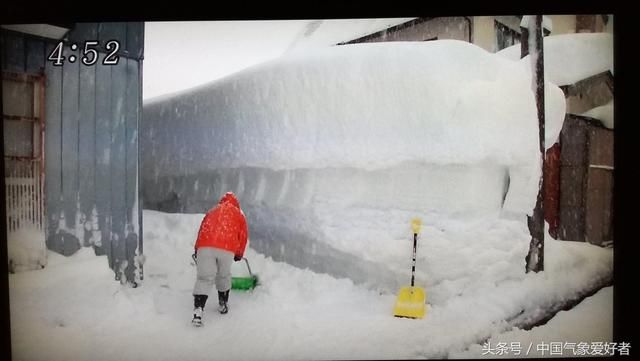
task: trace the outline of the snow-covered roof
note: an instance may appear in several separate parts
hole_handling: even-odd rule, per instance
[[[51,39],[62,39],[69,30],[69,28],[62,27],[50,24],[8,24],[4,25],[1,25],[0,28],[4,28],[10,30],[34,35]]]
[[[395,26],[412,20],[417,18],[380,18],[376,19],[344,19],[322,20],[313,20],[308,22],[301,30],[290,46],[288,50],[302,50],[317,46],[325,46],[332,45],[360,38]]]
[[[506,165],[529,163],[538,151],[538,119],[528,66],[505,59],[467,42],[452,40],[426,42],[396,42],[357,44],[318,48],[285,56],[191,90],[145,104],[145,118],[165,124],[199,123],[195,126],[183,126],[190,143],[199,144],[202,149],[183,149],[173,156],[185,163],[192,157],[187,152],[206,152],[208,164],[193,164],[195,168],[222,167],[310,168],[327,167],[360,167],[378,169],[409,161],[443,164],[467,164],[488,162]],[[564,95],[558,87],[547,83],[546,94],[547,147],[554,143],[560,131],[565,112]]]
[[[610,129],[614,129],[614,110],[613,99],[610,102],[602,106],[597,107],[590,110],[584,113],[580,114],[581,115],[586,116],[600,120],[604,126]]]
[[[608,33],[576,33],[548,36],[544,38],[544,66],[546,79],[559,86],[574,84],[581,80],[608,70],[613,74],[613,36]],[[516,61],[520,60],[521,45],[517,44],[497,52],[496,54]]]

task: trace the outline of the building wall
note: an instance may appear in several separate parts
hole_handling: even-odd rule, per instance
[[[553,23],[553,28],[552,35],[575,33],[578,32],[577,15],[549,15]],[[592,32],[602,32],[613,33],[613,15],[605,15],[607,18],[606,24],[602,15],[589,15],[589,17],[593,17],[593,25]]]
[[[395,41],[421,41],[430,40],[436,38],[440,40],[445,39],[452,39],[468,41],[469,37],[469,32],[471,19],[463,17],[439,17],[420,22],[418,22],[413,25],[399,29],[392,29],[372,34],[363,38],[355,39],[346,43],[378,42]]]
[[[605,26],[604,32],[610,33],[613,34],[614,30],[614,16],[612,15],[608,15],[608,20],[606,25]]]
[[[512,16],[475,16],[473,17],[437,17],[405,27],[393,28],[346,42],[347,43],[394,41],[422,41],[434,38],[443,39],[455,39],[469,41],[469,18],[471,22],[471,42],[490,52],[496,52],[496,39],[495,20],[519,32],[519,22]],[[550,35],[576,33],[576,15],[548,15],[552,22],[553,29]],[[594,32],[613,32],[613,16],[609,16],[608,24],[604,24],[604,20],[601,15],[594,15]]]
[[[127,260],[126,277],[133,280],[136,271],[134,256],[142,251],[142,226],[138,195],[138,125],[141,118],[142,61],[144,30],[144,23],[86,23],[78,25],[68,33],[63,55],[68,58],[61,67],[45,60],[59,41],[2,30],[3,71],[36,73],[42,71],[46,74],[45,182],[46,242],[49,249],[66,254],[80,246],[94,246],[97,254],[106,254],[110,267],[118,272]],[[67,61],[72,54],[81,59],[84,41],[97,40],[103,48],[106,39],[120,41],[119,62],[115,65],[104,65],[100,63],[107,53],[99,51],[99,62],[91,66]],[[79,50],[71,51],[70,45],[77,42]]]
[[[550,20],[551,18],[553,28],[551,34],[552,35],[567,34],[576,32],[576,15],[549,15]]]
[[[511,16],[477,16],[473,18],[473,43],[492,53],[497,51],[496,44],[496,32],[494,22],[497,21],[518,32],[520,32],[518,20]],[[552,22],[552,29],[550,35],[555,35],[569,33],[575,33],[576,25],[576,15],[548,15]]]
[[[495,32],[494,25],[494,17],[490,16],[477,16],[473,18],[473,34],[472,39],[473,43],[490,52],[495,52],[496,42]]]

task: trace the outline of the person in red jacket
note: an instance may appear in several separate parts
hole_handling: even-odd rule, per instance
[[[214,283],[218,292],[219,305],[218,310],[221,314],[226,314],[228,310],[229,291],[231,287],[231,267],[232,261],[240,261],[244,254],[248,236],[248,230],[245,216],[235,195],[231,192],[227,192],[220,200],[216,207],[207,212],[201,224],[194,248],[194,257],[197,267],[197,277],[194,287],[194,316],[192,322],[198,326],[202,325],[204,307]]]

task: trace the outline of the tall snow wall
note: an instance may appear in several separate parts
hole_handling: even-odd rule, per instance
[[[274,60],[190,90],[150,100],[145,105],[141,136],[143,168],[143,197],[146,208],[191,213],[205,213],[226,191],[236,192],[249,222],[252,248],[278,260],[366,283],[375,278],[375,285],[393,289],[406,281],[406,275],[386,263],[383,248],[377,256],[362,257],[360,251],[380,240],[411,238],[410,218],[421,217],[427,224],[436,218],[496,217],[503,211],[526,213],[533,209],[540,173],[538,158],[538,122],[529,64],[507,60],[466,42],[447,40],[427,42],[398,42],[348,45],[323,48]],[[566,106],[561,90],[550,83],[546,85],[546,145],[552,145],[560,132]]]

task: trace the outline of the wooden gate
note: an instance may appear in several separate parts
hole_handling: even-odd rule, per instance
[[[44,152],[45,78],[44,74],[34,74],[2,72],[3,100],[4,153],[5,167],[5,179],[7,230],[11,232],[26,228],[36,229],[44,232],[44,207],[43,196],[44,174]]]
[[[598,125],[590,118],[570,114],[566,116],[561,135],[559,218],[558,237],[563,240],[576,241],[584,241],[598,245],[605,245],[613,242],[613,182],[614,178],[613,155],[613,131]]]

